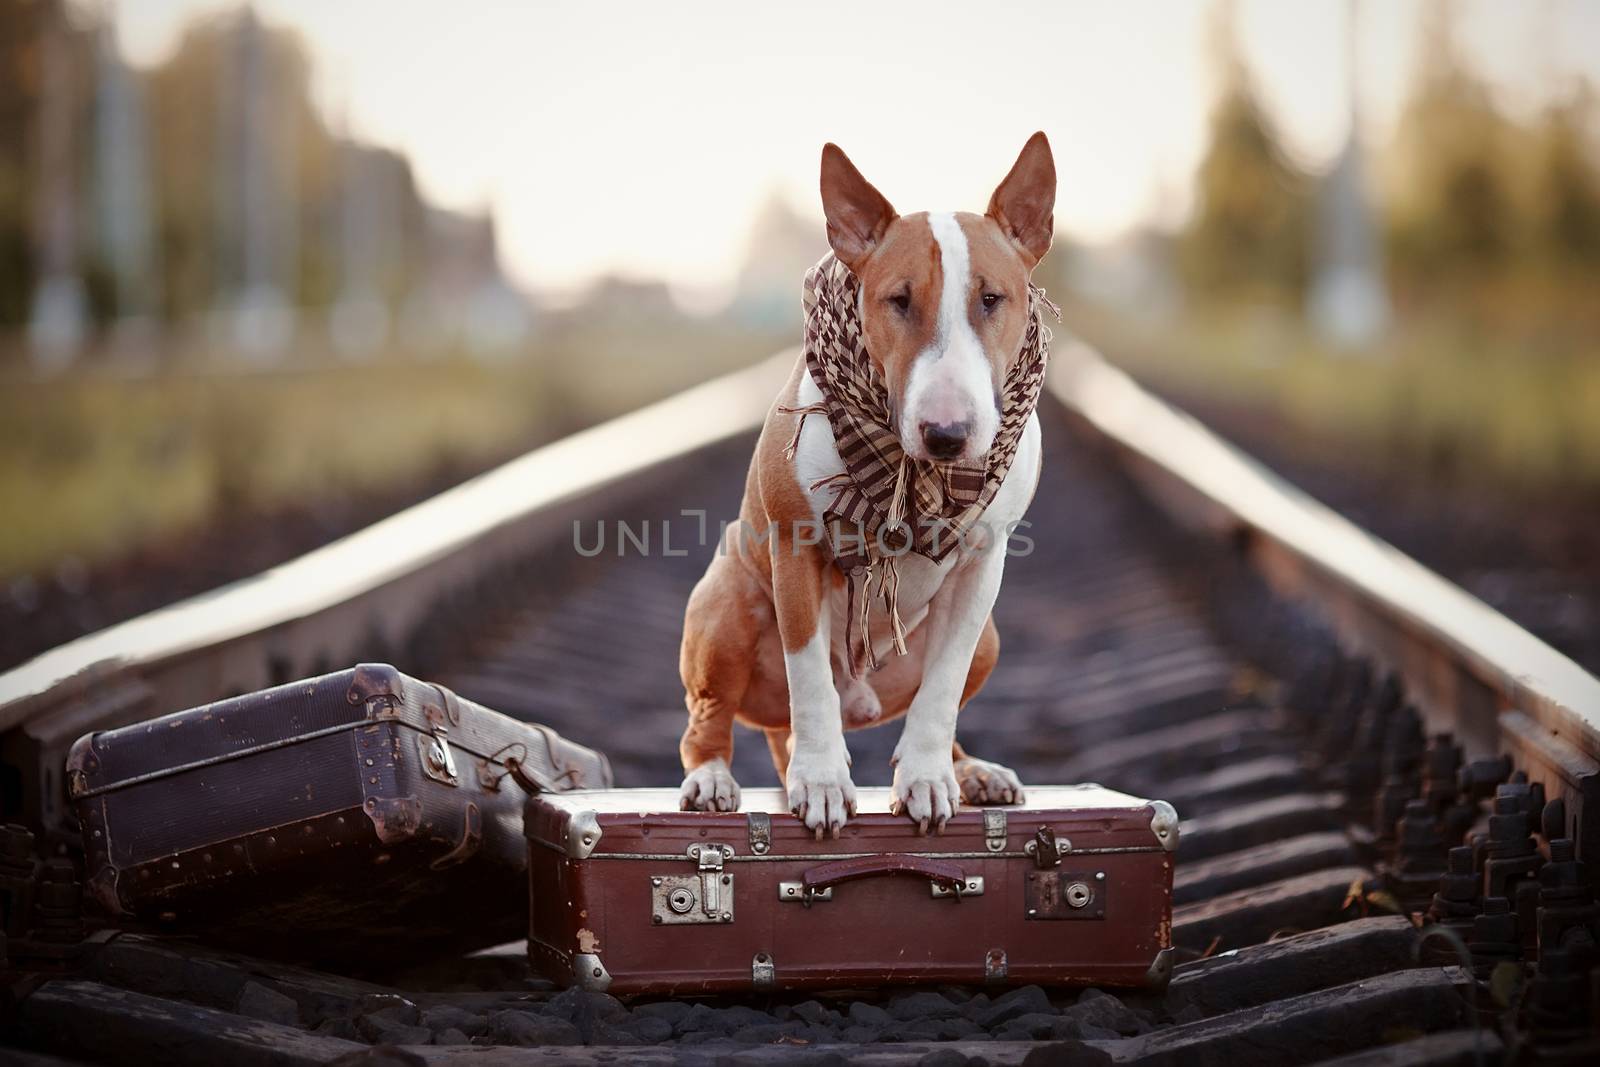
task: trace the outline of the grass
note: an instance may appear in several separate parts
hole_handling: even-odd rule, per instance
[[[1291,428],[1366,464],[1403,464],[1427,479],[1463,484],[1537,491],[1600,488],[1600,336],[1584,329],[1532,330],[1418,315],[1402,322],[1370,352],[1340,354],[1311,337],[1297,318],[1265,309],[1191,312],[1166,321],[1139,320],[1083,304],[1069,308],[1066,320],[1079,335],[1145,381],[1185,396],[1272,412]]]
[[[694,319],[633,316],[623,307],[614,316],[572,316],[550,323],[520,360],[494,363],[393,358],[365,366],[315,365],[247,375],[188,367],[133,380],[88,372],[44,380],[11,378],[0,385],[0,578],[40,571],[72,556],[91,565],[196,528],[225,513],[267,514],[287,504],[405,488],[444,471],[470,471],[767,355],[797,338]],[[1600,489],[1600,334],[1560,314],[1538,315],[1536,324],[1411,316],[1372,353],[1341,356],[1314,341],[1295,317],[1263,309],[1194,310],[1166,320],[1119,316],[1099,306],[1068,301],[1065,320],[1073,330],[1149,383],[1188,397],[1272,413],[1294,432],[1357,463],[1407,465],[1428,478],[1535,490]]]
[[[518,361],[484,363],[462,358],[422,361],[393,358],[363,366],[317,365],[255,374],[186,369],[126,380],[91,371],[43,380],[14,378],[0,384],[0,578],[41,571],[72,557],[92,565],[169,538],[225,514],[266,514],[287,504],[404,488],[441,471],[477,470],[531,447],[771,353],[779,340],[686,321],[667,323],[553,324]]]

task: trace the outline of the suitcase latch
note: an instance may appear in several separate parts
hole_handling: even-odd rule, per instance
[[[660,875],[651,877],[652,895],[652,923],[656,925],[727,923],[733,922],[733,874],[724,870],[724,860],[734,852],[731,846],[708,843],[688,846],[688,857],[696,862],[698,870],[695,875]]]
[[[983,810],[983,820],[986,849],[991,852],[1004,852],[1007,839],[1007,813],[1002,809],[988,808]]]
[[[435,722],[430,733],[418,733],[418,746],[424,773],[432,779],[454,786],[459,785],[457,771],[448,741],[448,728]]]
[[[1024,846],[1024,850],[1033,860],[1037,868],[1043,870],[1059,866],[1063,854],[1071,852],[1071,842],[1065,838],[1058,839],[1050,827],[1041,825],[1037,830],[1033,838]]]
[[[766,855],[770,849],[771,841],[771,821],[770,814],[763,812],[747,812],[748,839],[752,853],[759,855]]]

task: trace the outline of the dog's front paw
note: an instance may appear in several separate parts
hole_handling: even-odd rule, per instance
[[[906,816],[916,823],[920,833],[926,834],[930,828],[939,833],[958,808],[961,800],[961,787],[956,778],[949,749],[945,748],[939,755],[922,755],[910,753],[897,757],[890,801],[890,812]]]
[[[844,823],[856,813],[856,790],[850,775],[848,758],[841,745],[836,748],[810,752],[797,747],[785,774],[786,793],[790,809],[819,840],[827,833],[836,839]]]
[[[954,763],[954,772],[959,783],[963,802],[974,805],[1008,805],[1021,803],[1024,799],[1023,788],[1017,775],[1011,769],[999,764],[967,756]]]
[[[725,761],[720,758],[715,758],[700,765],[687,774],[680,791],[680,809],[686,811],[711,811],[732,812],[738,810],[740,802],[740,789]]]

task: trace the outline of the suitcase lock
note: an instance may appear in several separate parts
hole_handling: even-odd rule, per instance
[[[733,847],[714,843],[690,845],[686,855],[697,863],[697,873],[693,875],[660,875],[651,877],[652,923],[658,925],[732,923],[734,902],[733,873],[724,871],[724,860],[733,854]]]

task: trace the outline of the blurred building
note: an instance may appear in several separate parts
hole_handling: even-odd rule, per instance
[[[491,215],[454,212],[427,206],[423,216],[424,266],[405,304],[403,330],[413,345],[433,350],[460,349],[479,356],[514,355],[534,326],[535,310],[529,298],[509,284],[499,266],[495,224]]]
[[[294,340],[297,324],[298,255],[296,138],[286,106],[283,63],[273,62],[263,25],[250,7],[240,10],[227,42],[229,52],[217,99],[218,142],[222,148],[216,167],[219,255],[224,283],[217,322],[221,336],[235,351],[260,360],[277,359]]]
[[[801,286],[806,271],[829,250],[823,221],[819,218],[808,218],[797,211],[785,196],[775,192],[770,195],[753,220],[729,313],[742,323],[760,329],[780,330],[799,327]]]
[[[391,338],[391,313],[383,292],[383,263],[396,255],[403,222],[393,168],[383,166],[377,154],[363,149],[347,137],[341,137],[338,155],[340,172],[339,224],[339,290],[328,317],[328,333],[336,351],[345,358],[364,359],[375,355]]]
[[[1060,263],[1053,271],[1069,291],[1117,311],[1148,321],[1159,321],[1174,315],[1182,306],[1183,291],[1176,267],[1176,238],[1172,234],[1146,226],[1103,244],[1072,246],[1060,241],[1044,264],[1049,266],[1053,257]],[[1047,280],[1035,278],[1050,289]]]
[[[159,296],[159,276],[149,160],[150,135],[145,112],[146,103],[142,85],[120,58],[114,20],[107,5],[97,30],[94,163],[95,253],[105,275],[108,301],[115,309],[111,316],[111,342],[122,354],[142,353],[153,339]]]
[[[85,340],[88,315],[87,300],[78,257],[79,230],[77,164],[78,140],[77,122],[79,80],[74,36],[64,7],[44,7],[36,20],[38,80],[36,130],[37,160],[33,183],[34,239],[34,278],[28,334],[34,365],[45,371],[59,368],[73,361]]]
[[[1369,200],[1362,146],[1357,81],[1359,68],[1356,55],[1357,2],[1349,0],[1347,62],[1349,97],[1349,136],[1335,164],[1323,178],[1318,193],[1317,228],[1311,286],[1308,296],[1308,314],[1314,328],[1326,339],[1344,350],[1363,348],[1375,342],[1387,328],[1390,308],[1384,284],[1377,230]]]

